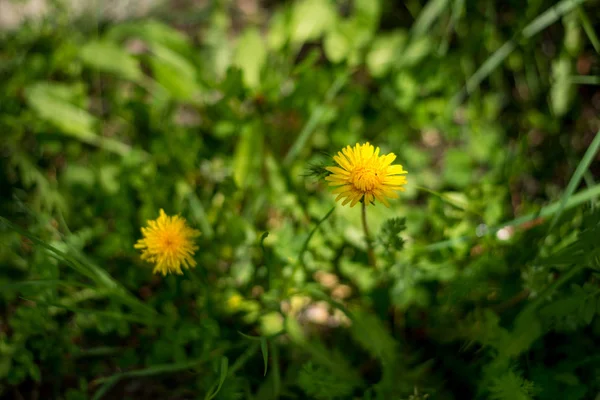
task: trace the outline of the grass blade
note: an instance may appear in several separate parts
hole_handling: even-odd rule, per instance
[[[582,75],[578,76],[572,76],[569,78],[569,82],[574,84],[595,85],[600,85],[600,77],[598,76],[589,76]]]
[[[93,398],[92,396],[92,400],[100,400],[111,388],[120,380],[119,376],[115,375],[109,379],[95,392]]]
[[[83,266],[71,257],[70,257],[65,253],[52,246],[18,226],[14,224],[4,217],[0,217],[0,221],[8,227],[23,236],[26,237],[34,243],[49,251],[57,259],[64,262],[77,272],[89,278],[98,284],[98,277],[91,271]]]
[[[522,34],[525,38],[530,38],[561,18],[566,14],[585,2],[587,0],[562,0],[552,7],[551,7],[540,15],[523,29]]]
[[[425,6],[419,14],[416,20],[413,25],[412,30],[414,36],[417,37],[421,36],[429,32],[430,29],[435,20],[441,15],[448,5],[449,0],[430,0]]]
[[[516,47],[516,41],[519,36],[528,39],[535,35],[587,0],[563,0],[541,14],[530,23],[513,39],[507,41],[487,59],[473,75],[467,79],[465,86],[453,98],[450,103],[452,109],[459,105],[467,95],[472,93],[484,79],[488,77],[494,69],[500,65],[512,52]]]
[[[128,378],[152,376],[167,373],[171,373],[194,368],[207,361],[204,359],[172,364],[157,365],[144,369],[131,371],[115,374],[111,376],[97,379],[93,383],[98,384],[103,383],[103,385],[94,395],[92,399],[95,400],[100,400],[116,383],[122,379]]]
[[[450,20],[447,27],[443,40],[439,47],[438,52],[440,56],[446,55],[449,47],[450,39],[451,34],[455,27],[464,9],[465,5],[465,0],[454,0],[451,13]]]
[[[229,375],[232,375],[244,365],[259,349],[260,345],[256,340],[252,345],[248,347],[246,351],[236,359],[236,360],[229,370]],[[249,335],[242,335],[247,337]]]
[[[14,224],[5,218],[0,216],[0,223],[4,224],[11,229],[32,241],[35,244],[45,249],[56,259],[63,262],[77,272],[93,281],[99,288],[111,290],[111,296],[121,299],[122,302],[135,310],[143,310],[142,312],[149,319],[154,319],[157,315],[157,311],[150,307],[128,292],[120,283],[115,280],[104,270],[86,258],[84,254],[77,250],[70,248],[70,250],[76,254],[72,256],[47,243],[24,229]],[[83,260],[79,261],[78,257]]]
[[[305,125],[285,157],[283,163],[285,167],[289,167],[299,154],[306,144],[308,140],[319,124],[326,110],[325,105],[318,105],[312,112],[307,123]],[[333,83],[325,95],[324,103],[330,103],[344,86],[352,72],[350,71],[339,76]]]
[[[260,343],[262,355],[263,356],[264,368],[264,375],[262,376],[266,376],[268,365],[268,343],[266,339],[267,338],[261,337]]]
[[[501,64],[512,52],[516,47],[514,40],[510,40],[505,43],[488,58],[477,70],[472,76],[468,78],[466,83],[462,90],[451,100],[450,104],[455,106],[461,103],[466,96],[470,94],[478,87],[481,82],[491,74],[493,70]]]
[[[584,175],[598,151],[600,147],[600,131],[598,131],[595,136],[595,137],[582,158],[569,182],[560,202],[560,205],[552,220],[548,230],[550,232],[560,217],[569,199],[579,185]]]
[[[587,15],[583,9],[579,6],[578,13],[584,30],[596,52],[600,54],[600,41],[594,30],[593,26]]]
[[[298,261],[303,265],[305,265],[304,262],[304,255],[308,248],[310,241],[323,222],[326,221],[333,212],[335,210],[335,206],[334,205],[322,219],[318,221],[316,225],[310,233],[304,242],[301,250],[298,257]]]
[[[205,398],[205,400],[210,400],[214,398],[219,392],[227,376],[228,364],[228,359],[222,355],[221,359],[220,370],[220,375],[218,384],[215,390],[211,393],[209,392]]]

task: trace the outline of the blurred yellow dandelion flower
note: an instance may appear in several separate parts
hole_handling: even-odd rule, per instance
[[[351,208],[363,198],[367,205],[377,199],[389,208],[388,198],[398,198],[396,191],[404,191],[403,185],[407,184],[407,178],[402,175],[408,174],[401,165],[391,165],[396,158],[396,154],[379,155],[379,147],[375,148],[368,142],[362,145],[357,143],[354,147],[348,146],[334,156],[334,161],[339,165],[325,168],[332,173],[325,178],[331,186],[339,186],[331,192],[338,195],[336,201],[343,199],[342,205],[346,205],[349,201]]]
[[[182,267],[186,268],[195,267],[196,263],[193,256],[198,247],[193,241],[194,238],[200,235],[200,232],[187,226],[186,220],[179,216],[167,216],[162,208],[158,217],[156,220],[148,220],[148,227],[140,228],[144,238],[139,240],[133,247],[142,251],[141,259],[156,264],[153,273],[160,273],[164,276],[168,273],[183,274]]]
[[[243,300],[242,296],[236,293],[230,296],[227,300],[227,305],[231,311],[235,311],[239,309],[242,304]]]

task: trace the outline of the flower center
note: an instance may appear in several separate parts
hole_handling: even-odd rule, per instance
[[[373,190],[376,186],[380,184],[379,174],[377,170],[371,167],[359,167],[352,171],[350,178],[350,181],[355,188],[361,191],[365,192],[369,192]]]
[[[165,232],[163,235],[161,242],[162,248],[163,246],[164,251],[172,251],[178,248],[180,244],[179,241],[180,243],[179,237],[175,234],[171,232]]]

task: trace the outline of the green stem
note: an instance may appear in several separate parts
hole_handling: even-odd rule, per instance
[[[299,263],[305,266],[304,257],[304,255],[308,248],[309,243],[313,236],[320,227],[323,222],[332,214],[336,207],[332,207],[322,219],[318,221],[316,225],[312,231],[311,231],[306,239],[303,244],[303,246],[299,254],[298,259]]]
[[[375,268],[376,266],[376,260],[372,240],[369,232],[366,215],[366,210],[367,204],[363,198],[362,205],[362,222],[364,231],[367,244],[367,251],[368,255],[369,265]]]

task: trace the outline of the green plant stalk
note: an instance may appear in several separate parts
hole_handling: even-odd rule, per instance
[[[204,358],[180,363],[155,365],[146,369],[136,370],[119,373],[106,377],[99,378],[92,382],[92,385],[103,384],[103,386],[98,389],[92,398],[92,400],[100,400],[120,379],[144,377],[177,372],[184,370],[197,368],[200,365],[208,361],[205,356]]]
[[[600,77],[596,76],[580,75],[574,75],[569,78],[569,82],[573,84],[592,85],[600,85]]]
[[[374,251],[373,244],[369,231],[367,221],[366,210],[367,204],[363,198],[362,205],[362,223],[366,241],[367,243],[367,250],[369,265],[376,268],[376,260]]]
[[[288,279],[286,285],[290,285],[297,273],[299,268],[303,268],[306,273],[306,265],[304,260],[304,256],[308,248],[310,242],[312,238],[317,231],[320,227],[322,223],[328,219],[335,209],[334,205],[325,215],[325,216],[318,221],[305,240],[298,256],[297,262],[294,264],[292,273]]]
[[[468,78],[466,83],[462,89],[454,96],[450,102],[450,109],[453,110],[464,100],[466,96],[472,93],[478,88],[480,83],[490,75],[517,47],[519,40],[524,39],[526,40],[534,36],[569,12],[588,0],[562,0],[539,15],[520,32],[517,33],[514,38],[507,41],[491,55],[487,59],[477,70],[477,71]]]
[[[323,218],[318,221],[316,225],[310,233],[303,244],[303,246],[299,254],[298,259],[299,263],[305,266],[304,257],[304,255],[308,248],[308,246],[312,238],[323,222],[329,218],[329,217],[333,212],[335,208],[336,207],[332,207],[326,214]]]
[[[567,186],[561,200],[559,208],[552,218],[548,231],[548,234],[558,221],[567,203],[579,185],[586,171],[587,171],[595,156],[598,152],[600,148],[600,131],[598,131],[595,136],[593,141],[589,146],[586,152],[580,161]]]

